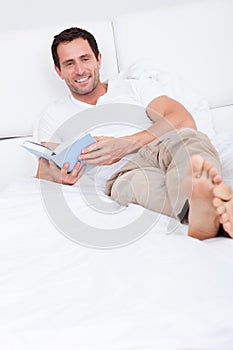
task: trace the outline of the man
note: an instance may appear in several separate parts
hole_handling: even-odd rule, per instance
[[[147,129],[128,136],[115,138],[106,136],[96,137],[96,143],[84,149],[79,159],[89,164],[100,165],[109,165],[118,161],[127,155],[139,151],[135,158],[107,181],[106,192],[121,204],[126,205],[130,202],[137,203],[151,209],[176,218],[183,222],[188,221],[189,225],[188,235],[203,239],[217,236],[221,222],[227,232],[232,236],[232,190],[223,186],[220,175],[220,164],[217,153],[207,136],[196,130],[196,125],[192,116],[183,105],[165,95],[160,86],[150,79],[146,79],[142,81],[132,80],[117,80],[104,83],[100,81],[99,72],[101,64],[101,55],[94,37],[88,32],[79,28],[70,28],[55,36],[52,46],[52,52],[56,73],[64,80],[70,91],[71,95],[51,106],[41,120],[39,126],[39,138],[42,143],[54,148],[58,143],[63,141],[64,134],[57,137],[55,131],[60,126],[70,117],[85,109],[101,104],[119,102],[135,104],[145,107],[148,116],[153,123]],[[56,182],[71,185],[76,183],[83,174],[84,168],[80,169],[80,163],[77,162],[72,172],[68,173],[69,164],[64,164],[63,169],[58,169],[54,163],[41,158],[38,165],[37,177]],[[225,204],[226,192],[230,192],[227,196],[228,205]]]

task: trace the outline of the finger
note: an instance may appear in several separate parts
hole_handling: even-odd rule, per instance
[[[97,151],[87,152],[89,153],[79,155],[78,159],[86,162],[90,160],[92,160],[98,158],[104,154],[104,151],[102,150],[95,150]]]
[[[84,173],[80,171],[81,163],[77,161],[74,167],[70,173],[68,173],[69,165],[69,163],[65,164],[62,169],[62,183],[65,184],[70,185],[74,185],[82,175]]]
[[[77,177],[79,172],[80,172],[81,164],[79,160],[77,163],[76,161],[76,163],[69,175],[71,175],[75,177]]]
[[[63,165],[60,172],[61,182],[64,184],[73,184],[70,178],[69,179],[69,174],[68,172],[70,164],[68,163],[67,163],[63,164]]]
[[[98,142],[104,139],[104,136],[94,136],[94,138],[96,141],[97,142]]]
[[[108,165],[112,163],[112,160],[110,156],[106,155],[103,155],[92,159],[88,158],[89,159],[85,159],[85,163],[91,165],[97,165],[95,166],[102,165]]]
[[[96,141],[98,141],[88,146],[82,150],[82,154],[92,152],[102,148],[105,146],[107,142],[113,140],[111,139],[115,139],[112,137],[102,136],[99,136],[95,137]]]
[[[86,167],[85,163],[81,168],[81,169],[78,173],[78,179],[76,180],[79,180],[84,173],[86,168]]]
[[[81,154],[84,154],[89,153],[98,149],[101,147],[101,141],[97,141],[99,142],[94,143],[83,149]]]
[[[67,174],[68,172],[68,171],[70,164],[69,163],[65,163],[65,165],[64,163],[61,169],[61,173],[63,174]]]

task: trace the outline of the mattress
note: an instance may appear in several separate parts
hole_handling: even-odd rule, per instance
[[[50,349],[133,349],[173,349],[214,349],[232,350],[233,338],[233,305],[232,301],[233,287],[233,240],[222,237],[201,241],[187,236],[187,227],[168,217],[145,209],[135,204],[131,204],[127,207],[120,207],[104,194],[103,187],[107,169],[93,174],[89,172],[83,182],[72,187],[48,182],[30,177],[18,179],[1,192],[0,201],[0,336],[1,348],[5,350]],[[67,217],[66,212],[58,211],[59,220],[55,221],[47,201],[55,205],[58,192],[62,196],[64,202],[77,221],[72,234],[64,229],[62,224]],[[232,172],[230,158],[232,149],[224,134],[225,145],[220,141],[224,175],[230,184]],[[113,234],[112,245],[104,246],[93,234],[91,240],[85,241],[85,235],[90,227],[95,228],[96,232],[104,232],[104,236]],[[126,240],[117,239],[117,232],[125,232]],[[77,234],[82,230],[82,235]]]

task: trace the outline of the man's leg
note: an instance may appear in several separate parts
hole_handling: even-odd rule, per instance
[[[204,159],[210,161],[217,170],[220,175],[221,169],[219,158],[217,152],[206,135],[195,130],[191,129],[181,129],[165,134],[161,139],[161,145],[158,160],[160,169],[163,169],[166,174],[166,185],[169,201],[171,203],[173,211],[170,216],[177,217],[182,223],[185,218],[186,220],[185,213],[189,205],[191,193],[184,192],[183,182],[187,175],[187,169],[193,156],[198,154]]]
[[[117,202],[122,205],[126,206],[130,203],[138,204],[148,209],[171,216],[172,209],[167,195],[165,183],[165,177],[161,170],[157,168],[149,167],[132,170],[118,177],[112,187],[111,192],[111,197]]]
[[[220,171],[219,159],[216,151],[207,137],[203,134],[191,129],[182,129],[170,132],[155,140],[141,149],[133,159],[122,168],[107,181],[107,189],[106,193],[110,195],[122,205],[126,205],[131,201],[135,202],[148,208],[178,219],[182,222],[188,207],[187,203],[189,199],[183,188],[183,181],[186,175],[186,170],[192,156],[199,153],[203,158],[208,159],[217,167],[218,171]],[[140,181],[138,181],[140,172],[142,172],[145,176],[140,175]],[[151,198],[148,201],[148,192]],[[150,173],[146,170],[150,167]],[[165,204],[161,206],[161,201]],[[153,174],[152,168],[155,169]],[[127,197],[127,193],[131,194]]]
[[[154,152],[153,158],[149,151],[149,157],[138,152],[136,156],[111,177],[106,184],[106,194],[110,195],[112,199],[113,199],[120,204],[126,206],[130,203],[135,203],[154,211],[169,215],[172,211],[170,203],[167,194],[165,180],[165,175],[162,170],[157,167],[157,156]]]

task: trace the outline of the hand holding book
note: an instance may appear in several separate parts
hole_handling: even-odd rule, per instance
[[[82,152],[84,148],[96,142],[96,141],[90,134],[86,134],[86,135],[70,144],[65,143],[60,145],[54,150],[52,150],[47,147],[35,142],[29,141],[25,141],[21,146],[36,156],[45,158],[45,159],[54,161],[60,169],[66,162],[70,164],[68,172],[71,172],[74,166],[78,162],[78,157]],[[89,170],[94,167],[93,165],[85,164],[86,166],[85,173]],[[82,160],[80,163],[84,163]],[[80,169],[81,170],[82,166]]]

